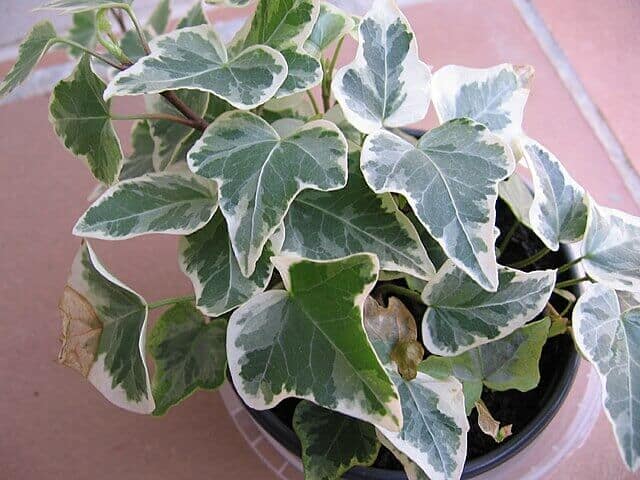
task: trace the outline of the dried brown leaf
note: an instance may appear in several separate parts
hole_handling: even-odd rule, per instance
[[[481,430],[486,434],[490,436],[498,443],[502,442],[502,441],[512,434],[512,425],[507,425],[500,428],[500,422],[493,418],[485,403],[481,400],[477,401],[475,404],[478,415],[478,424]]]

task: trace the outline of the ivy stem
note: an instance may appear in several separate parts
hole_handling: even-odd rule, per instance
[[[519,269],[530,265],[538,261],[546,256],[550,252],[549,248],[546,247],[541,250],[537,252],[529,257],[519,262],[512,264],[511,267]]]
[[[138,20],[131,6],[127,6],[120,7],[126,12],[134,26],[137,32],[142,46],[144,50],[147,55],[151,54],[151,50],[145,35],[143,29]]]
[[[409,298],[417,302],[422,303],[422,299],[420,294],[412,290],[397,285],[391,284],[384,284],[377,288],[378,292],[386,294],[395,294],[407,298]]]
[[[590,277],[586,276],[581,277],[576,279],[572,279],[561,282],[556,283],[555,288],[562,289],[560,288],[565,288],[576,285],[585,281],[591,281]]]
[[[566,271],[570,269],[575,265],[581,262],[584,258],[584,256],[581,256],[561,266],[557,269],[557,273],[561,273]]]
[[[123,34],[126,33],[127,29],[122,14],[119,10],[113,9],[111,11],[120,29]]]
[[[68,45],[81,50],[91,55],[97,59],[119,70],[124,70],[123,66],[116,63],[112,61],[106,57],[80,44],[70,40],[64,38],[56,37],[54,40],[55,43],[60,43]]]
[[[198,128],[192,120],[179,116],[169,114],[159,113],[146,113],[148,114],[124,115],[111,115],[111,120],[124,120],[122,121],[131,120],[164,120],[179,123],[192,128]]]
[[[195,301],[195,295],[190,295],[186,296],[173,297],[164,299],[154,302],[148,304],[149,311],[150,310],[165,306],[179,303]]]
[[[306,92],[308,97],[310,100],[313,108],[316,115],[319,115],[320,113],[319,107],[313,95],[310,90],[307,90]]]
[[[506,233],[504,238],[499,245],[500,256],[501,255],[502,255],[518,228],[520,224],[519,220],[516,220],[509,230]]]
[[[190,126],[201,131],[205,131],[209,125],[209,123],[194,111],[176,95],[174,91],[167,91],[159,93],[170,103],[188,119],[194,123]]]
[[[326,71],[322,81],[322,91],[323,107],[325,112],[329,110],[330,108],[331,85],[333,77],[333,73],[335,69],[340,52],[344,42],[345,36],[341,37],[336,46],[332,57],[328,65],[327,71]]]

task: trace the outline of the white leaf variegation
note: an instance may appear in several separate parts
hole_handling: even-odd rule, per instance
[[[435,269],[428,257],[415,228],[407,217],[399,210],[390,194],[377,195],[368,188],[357,165],[357,157],[352,156],[349,179],[346,187],[334,192],[305,192],[294,200],[284,221],[286,236],[282,253],[299,255],[303,257],[321,260],[344,257],[356,253],[370,252],[377,255],[382,269],[409,274],[428,281],[435,273]]]
[[[157,93],[168,90],[189,89],[209,92],[225,100],[237,108],[248,110],[264,103],[272,97],[287,77],[287,65],[283,56],[272,48],[262,45],[251,46],[229,59],[226,48],[210,25],[201,25],[177,30],[154,39],[150,44],[152,54],[141,58],[131,67],[115,76],[104,93],[104,97]]]
[[[441,123],[457,118],[470,118],[485,125],[494,133],[499,135],[509,143],[522,134],[522,122],[525,105],[529,94],[530,82],[533,75],[533,68],[529,66],[515,66],[508,64],[503,64],[492,67],[481,69],[451,65],[443,67],[432,76],[432,98],[436,112]]]
[[[422,300],[428,307],[423,319],[422,329],[425,346],[432,353],[445,356],[454,356],[478,346],[505,337],[534,318],[541,312],[551,296],[554,287],[556,272],[552,270],[525,272],[500,266],[498,270],[499,283],[497,292],[486,292],[451,262],[446,262],[422,293]]]
[[[189,172],[179,173],[165,172],[145,175],[120,182],[106,191],[85,213],[75,225],[73,233],[79,236],[102,239],[121,240],[145,234],[156,233],[187,235],[203,227],[212,217],[218,206],[216,185],[209,180],[195,175]]]
[[[520,175],[516,171],[510,177],[499,184],[499,197],[508,205],[514,216],[519,222],[529,228],[531,228],[531,224],[529,219],[529,215],[533,201],[533,195],[531,191]]]
[[[591,198],[585,237],[582,246],[583,266],[590,277],[607,286],[619,290],[633,292],[640,292],[640,218],[617,210],[600,206]]]
[[[216,181],[219,187],[221,211],[226,218],[232,245],[241,270],[245,276],[251,275],[267,241],[281,223],[295,197],[303,190],[308,189],[327,191],[344,187],[347,179],[347,147],[345,137],[334,124],[324,120],[314,121],[306,124],[286,137],[281,137],[271,125],[252,113],[235,111],[223,114],[212,123],[189,153],[188,158],[189,167],[198,174]]]
[[[587,198],[584,190],[569,174],[557,158],[538,142],[528,138],[523,138],[519,143],[521,151],[532,174],[534,187],[534,197],[530,209],[529,216],[531,228],[540,238],[547,247],[554,251],[558,250],[560,242],[569,243],[579,241],[583,237],[587,220]]]
[[[40,9],[57,11],[61,13],[73,13],[89,11],[101,9],[120,8],[129,6],[133,0],[53,0],[45,3]]]
[[[400,450],[387,438],[377,428],[376,433],[377,437],[382,445],[387,448],[402,465],[408,480],[430,480],[426,473],[414,462],[405,454]]]
[[[332,83],[332,90],[346,117],[356,128],[365,133],[372,133],[384,127],[401,127],[420,120],[426,115],[429,103],[431,73],[429,67],[419,59],[416,38],[407,20],[393,0],[375,0],[372,8],[362,20],[359,27],[360,39],[355,60],[337,71]]]
[[[151,413],[155,406],[152,396],[148,371],[145,361],[145,343],[148,309],[147,304],[142,297],[111,275],[101,264],[88,243],[84,242],[75,258],[68,284],[59,306],[63,320],[63,345],[60,354],[60,361],[79,370],[109,401],[122,408],[138,413]],[[75,327],[80,322],[86,325],[88,316],[95,318],[94,329],[100,332],[91,343],[73,335],[79,330]],[[73,364],[78,359],[84,359],[81,365]],[[82,310],[78,309],[79,304],[85,305]]]
[[[397,391],[384,369],[368,339],[363,326],[363,305],[366,297],[376,283],[379,266],[375,256],[368,254],[358,254],[337,260],[322,262],[289,257],[275,257],[273,261],[281,274],[286,290],[273,290],[257,295],[235,311],[231,316],[227,336],[227,353],[232,380],[241,397],[250,407],[261,410],[271,408],[285,398],[294,397],[306,399],[325,407],[369,422],[391,430],[398,430],[402,424],[402,413]]]
[[[497,265],[495,251],[496,232],[494,227],[496,215],[495,205],[498,192],[498,183],[509,176],[516,166],[511,151],[503,141],[480,124],[468,119],[458,119],[449,122],[428,132],[421,138],[416,146],[387,131],[381,131],[367,137],[361,154],[361,167],[368,185],[377,193],[393,192],[403,195],[421,222],[450,258],[485,289],[495,291],[498,285]]]
[[[635,472],[640,466],[640,308],[636,307],[622,312],[615,291],[603,285],[594,284],[588,287],[577,302],[573,314],[573,327],[574,337],[579,348],[595,367],[601,379],[604,407],[607,417],[612,425],[621,455],[628,467]]]
[[[283,241],[282,231],[278,230],[267,244],[256,265],[256,269],[250,277],[245,277],[241,272],[231,246],[224,218],[219,213],[202,229],[182,239],[180,243],[179,260],[181,268],[193,283],[198,308],[209,317],[217,317],[237,307],[265,289],[273,272],[273,266],[269,258],[278,253]]]

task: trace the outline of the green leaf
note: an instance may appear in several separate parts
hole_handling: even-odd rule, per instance
[[[435,269],[428,258],[415,229],[407,217],[397,208],[390,194],[377,195],[368,188],[357,165],[357,156],[349,159],[351,164],[347,187],[334,192],[321,192],[309,191],[300,195],[294,200],[284,221],[286,235],[283,247],[284,252],[318,260],[332,259],[365,252],[376,254],[380,261],[381,269],[407,273],[426,280],[435,275]]]
[[[615,291],[603,285],[593,284],[588,287],[578,300],[573,312],[573,330],[576,343],[586,357],[595,367],[601,379],[603,403],[606,415],[612,425],[620,453],[629,469],[636,471],[640,466],[640,308],[636,307],[622,312]]]
[[[205,319],[190,303],[178,303],[165,312],[158,320],[149,336],[149,350],[157,367],[153,379],[153,394],[156,404],[153,415],[162,415],[170,408],[189,396],[198,388],[211,390],[221,386],[225,379],[226,363],[225,341],[227,321],[223,317],[210,320]]]
[[[58,11],[61,13],[73,13],[91,11],[101,9],[129,7],[134,0],[121,0],[117,1],[111,0],[54,0],[46,3],[38,9],[43,10],[53,10]]]
[[[136,30],[127,30],[120,40],[120,47],[126,56],[133,62],[137,62],[138,60],[146,55],[138,34]],[[147,41],[152,41],[153,36],[147,29],[143,29],[143,33]]]
[[[304,45],[305,50],[318,58],[331,44],[340,39],[355,28],[355,23],[351,16],[328,2],[322,1],[320,5],[319,13],[310,35]]]
[[[120,181],[129,179],[139,177],[145,174],[154,172],[153,159],[154,142],[151,136],[149,122],[147,121],[137,121],[132,128],[131,137],[131,141],[133,148],[133,152],[125,160],[119,176]]]
[[[170,17],[171,13],[170,0],[159,0],[154,10],[148,20],[147,24],[152,27],[156,35],[164,33],[167,27]]]
[[[148,308],[144,299],[109,273],[100,263],[87,241],[83,243],[73,263],[67,288],[60,303],[60,310],[63,317],[63,345],[59,356],[62,363],[69,365],[69,359],[85,358],[87,368],[83,373],[87,378],[109,401],[122,408],[138,413],[151,413],[155,407],[146,364],[144,358],[145,342]],[[94,341],[76,343],[68,335],[70,331],[77,330],[73,325],[86,324],[87,315],[93,316],[98,323],[101,332],[98,339],[94,337]],[[79,303],[85,308],[78,308]]]
[[[426,114],[429,102],[431,73],[429,67],[419,59],[416,38],[407,20],[393,0],[376,0],[371,9],[362,20],[359,27],[360,37],[358,49],[355,60],[337,71],[332,84],[332,90],[346,117],[357,129],[365,133],[373,133],[384,127],[400,127],[423,119]]]
[[[302,401],[296,407],[293,419],[293,427],[302,444],[302,457],[305,480],[338,480],[342,478],[342,474],[355,466],[371,466],[376,459],[380,446],[374,425],[319,407],[309,401]]]
[[[540,144],[530,139],[521,139],[520,148],[523,153],[533,177],[534,189],[534,197],[529,214],[531,229],[536,233],[546,246],[552,250],[558,250],[560,242],[569,243],[581,240],[585,231],[588,210],[586,192],[568,173],[557,158]]]
[[[363,136],[354,126],[349,123],[344,114],[340,105],[337,103],[325,113],[323,118],[335,124],[343,132],[348,143],[349,153],[353,152],[360,151],[362,146]]]
[[[494,227],[496,215],[495,206],[499,181],[508,177],[516,167],[510,149],[495,135],[491,133],[483,126],[468,119],[458,119],[449,122],[428,132],[421,138],[416,146],[387,131],[381,131],[367,137],[362,151],[361,167],[368,185],[377,193],[391,192],[403,195],[431,236],[436,239],[447,255],[485,289],[495,291],[497,287],[497,265],[495,253],[496,232]]]
[[[529,219],[529,214],[533,200],[533,195],[531,191],[520,175],[515,171],[510,177],[499,184],[499,197],[508,205],[514,216],[519,222],[528,228],[531,228],[531,223]]]
[[[280,53],[267,46],[253,46],[241,52],[234,58],[228,58],[226,48],[213,29],[208,24],[194,27],[183,28],[156,38],[150,42],[152,54],[142,58],[131,67],[119,73],[113,78],[104,94],[105,99],[114,96],[156,93],[168,90],[188,89],[209,92],[225,100],[240,109],[250,109],[262,104],[272,97],[285,80],[287,71],[286,62]]]
[[[486,292],[461,270],[455,267],[452,262],[447,262],[437,273],[433,280],[429,282],[422,295],[422,300],[428,307],[423,319],[422,330],[426,347],[431,353],[448,356],[453,356],[481,345],[503,338],[537,316],[543,309],[551,296],[555,283],[556,271],[552,270],[525,272],[500,266],[498,270],[499,282],[498,290],[494,292]]]
[[[319,83],[322,78],[322,68],[320,62],[313,56],[306,53],[301,47],[310,34],[319,12],[319,6],[317,0],[261,0],[258,4],[254,14],[232,40],[230,50],[233,54],[237,54],[243,49],[257,45],[266,45],[280,51],[286,60],[288,67],[288,76],[277,93],[276,98],[287,96],[311,88]]]
[[[187,173],[165,173],[149,174],[120,182],[109,189],[83,214],[74,227],[73,233],[79,236],[102,239],[121,240],[151,233],[177,234],[181,235],[190,234],[201,228],[210,220],[217,209],[217,190],[214,184],[206,179]]]
[[[299,119],[306,122],[316,114],[306,93],[301,92],[288,96],[269,100],[264,106],[262,118],[271,123],[277,120],[285,118]]]
[[[494,391],[505,391],[513,389],[523,392],[531,390],[537,386],[540,380],[539,365],[542,349],[546,342],[551,322],[549,318],[544,319],[525,325],[504,338],[479,346],[454,357],[429,356],[420,367],[421,371],[440,378],[452,375],[463,383],[467,413],[470,413],[481,394],[483,385]]]
[[[347,172],[347,150],[345,138],[335,125],[323,120],[308,123],[286,137],[281,137],[276,130],[259,117],[251,113],[234,111],[223,114],[212,123],[188,155],[189,167],[196,173],[216,181],[220,190],[220,208],[227,221],[232,245],[241,270],[246,277],[252,274],[266,242],[283,220],[291,203],[301,191],[308,188],[325,191],[342,188],[346,184]]]
[[[177,25],[176,29],[182,29],[187,27],[191,27],[200,25],[207,24],[207,19],[204,13],[201,0],[197,0],[191,9],[187,12],[186,16],[181,19]]]
[[[599,206],[591,198],[585,237],[582,247],[583,266],[590,277],[607,286],[618,290],[640,292],[640,218],[617,210]]]
[[[234,309],[265,289],[272,275],[273,267],[270,258],[278,253],[282,242],[282,233],[278,232],[270,239],[257,263],[254,273],[248,278],[243,275],[233,252],[224,218],[219,213],[202,229],[182,239],[180,243],[179,261],[182,269],[192,282],[195,290],[198,308],[207,315],[215,317]]]
[[[380,431],[376,431],[377,436],[382,445],[391,451],[391,452],[402,465],[407,476],[407,480],[430,480],[426,473],[414,462],[405,454],[394,446]]]
[[[196,141],[190,141],[194,128],[169,120],[154,120],[149,122],[151,135],[154,141],[153,163],[155,171],[163,171],[181,160],[185,160],[185,156],[181,156],[186,146],[187,152]],[[202,117],[207,110],[210,95],[205,92],[194,90],[180,90],[175,92],[179,99],[186,103],[195,113]],[[181,117],[183,115],[160,95],[147,96],[147,110],[154,113],[168,114]]]
[[[94,48],[97,42],[97,33],[95,12],[91,11],[85,11],[87,12],[74,13],[72,19],[72,25],[69,31],[69,39],[77,43],[90,49]],[[76,47],[68,46],[69,54],[75,57],[80,57],[83,55],[84,51]]]
[[[322,262],[286,257],[275,257],[273,261],[280,273],[287,290],[273,290],[257,295],[234,312],[230,319],[227,341],[227,351],[232,379],[243,400],[253,409],[269,409],[288,396],[311,400],[321,406],[391,429],[398,429],[402,423],[401,409],[396,390],[378,359],[366,336],[362,323],[363,302],[377,280],[378,264],[376,257],[369,254],[359,254],[337,260]]]
[[[533,74],[533,67],[503,64],[492,67],[480,69],[451,65],[443,67],[434,74],[432,82],[432,96],[435,109],[441,123],[457,118],[467,117],[485,125],[489,130],[503,138],[510,143],[522,134],[522,122],[525,105],[529,94],[530,84]]]
[[[76,155],[85,159],[92,173],[97,179],[106,184],[112,184],[118,177],[123,161],[123,156],[120,143],[110,118],[110,101],[104,101],[102,95],[105,89],[105,83],[92,71],[89,56],[85,55],[71,75],[57,84],[52,93],[49,110],[54,129],[67,149]]]
[[[437,271],[442,265],[449,259],[437,241],[432,237],[424,226],[410,209],[406,214],[409,219],[416,229],[429,258]],[[418,290],[422,291],[423,287]],[[400,198],[404,200],[404,196]]]
[[[4,79],[0,84],[0,98],[4,97],[10,93],[26,79],[46,52],[55,41],[57,33],[50,21],[43,21],[34,26],[20,45],[16,62]]]

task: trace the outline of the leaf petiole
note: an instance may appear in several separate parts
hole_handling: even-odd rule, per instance
[[[511,227],[507,232],[504,237],[498,248],[499,248],[500,255],[502,255],[518,228],[520,224],[521,223],[517,220],[516,220]]]
[[[591,278],[587,276],[584,276],[579,278],[567,280],[562,282],[558,282],[555,287],[556,288],[564,288],[576,285],[583,282],[587,281],[591,281]]]
[[[104,56],[78,43],[71,40],[60,37],[56,37],[51,43],[59,43],[68,45],[81,50],[101,61],[119,70],[124,70],[125,67],[116,63]]]
[[[185,296],[174,297],[168,298],[157,301],[156,302],[148,303],[148,309],[150,310],[158,308],[169,305],[186,302],[191,302],[195,301],[195,295],[189,295]]]
[[[513,268],[519,269],[530,265],[540,260],[546,256],[551,250],[545,246],[543,249],[539,251],[527,258],[521,261],[513,263],[511,266]]]
[[[561,273],[566,271],[570,269],[575,265],[579,263],[586,257],[582,256],[581,256],[561,266],[557,269],[557,273]]]

